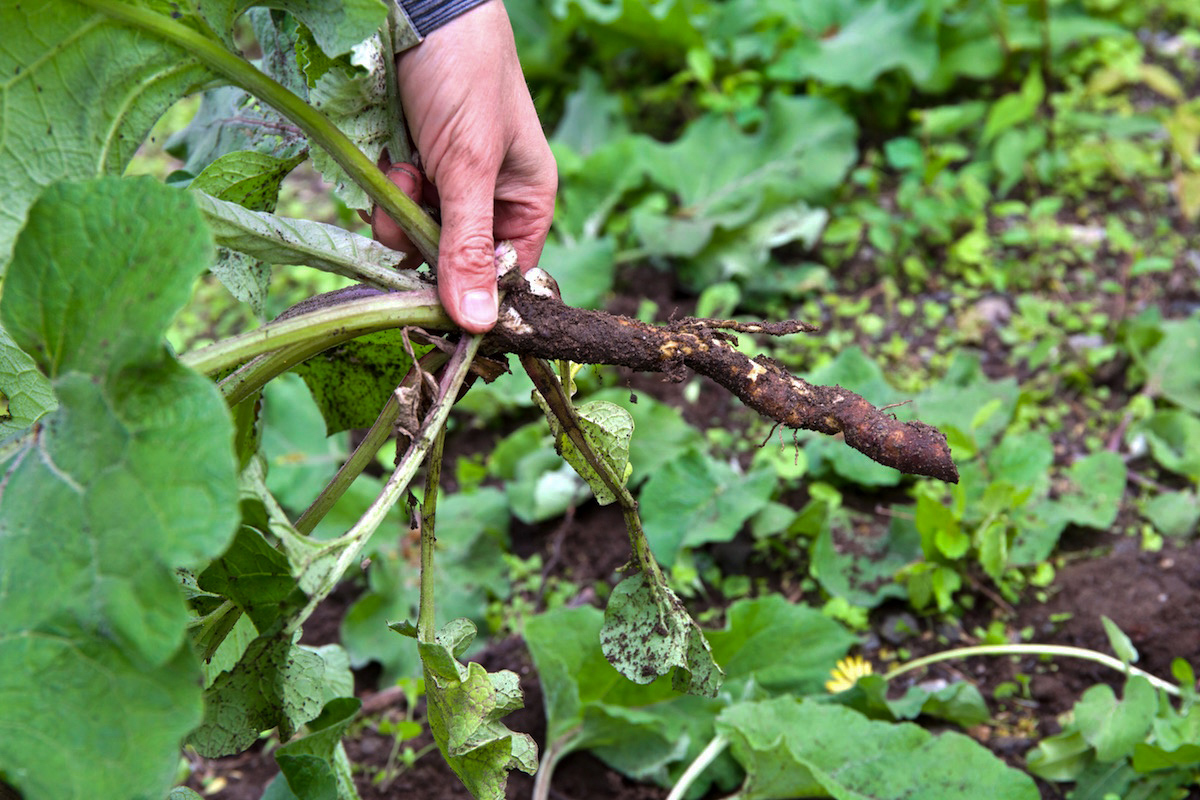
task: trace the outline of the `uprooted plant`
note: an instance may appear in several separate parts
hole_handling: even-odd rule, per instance
[[[501,323],[487,336],[461,336],[439,305],[430,281],[398,270],[402,256],[343,229],[271,214],[281,179],[306,153],[360,205],[375,201],[402,225],[435,270],[438,226],[375,168],[383,146],[398,150],[396,98],[375,87],[390,85],[391,39],[383,7],[349,2],[330,11],[282,2],[291,13],[252,11],[264,58],[255,68],[234,50],[231,26],[246,4],[219,2],[171,7],[117,0],[49,0],[0,8],[0,29],[19,32],[0,54],[7,107],[23,110],[0,146],[0,171],[10,204],[0,214],[0,263],[7,264],[0,316],[7,396],[29,402],[7,420],[0,491],[0,697],[0,774],[30,797],[162,796],[182,738],[206,756],[240,752],[274,726],[286,742],[276,756],[296,796],[355,796],[341,737],[357,711],[344,652],[296,644],[304,621],[359,558],[365,544],[426,464],[424,500],[410,509],[421,534],[421,605],[417,622],[394,625],[416,639],[425,671],[431,728],[444,755],[476,797],[501,797],[509,768],[536,769],[534,743],[498,721],[521,702],[516,676],[457,661],[475,633],[464,619],[435,627],[432,560],[442,435],[451,407],[471,380],[494,378],[504,354],[515,354],[532,379],[561,453],[603,502],[620,503],[632,549],[632,573],[614,590],[600,635],[606,656],[627,678],[643,684],[670,672],[679,690],[714,695],[722,678],[704,637],[669,587],[649,551],[626,479],[632,421],[618,406],[573,403],[572,363],[620,365],[679,377],[688,369],[712,378],[760,413],[785,426],[843,435],[847,444],[901,471],[954,481],[958,477],[944,437],[926,424],[900,421],[845,389],[810,385],[765,356],[749,358],[734,347],[734,335],[787,335],[809,330],[805,324],[686,319],[660,327],[564,305],[540,272],[509,269],[502,277]],[[332,429],[369,428],[356,451],[300,518],[289,520],[265,486],[259,450],[261,387],[289,369],[304,374]],[[271,264],[308,266],[351,277],[365,285],[309,301],[259,328],[176,358],[162,346],[162,333],[205,269],[259,310]],[[116,179],[154,118],[174,99],[201,88],[254,130],[290,131],[207,160],[185,190],[146,180]],[[405,441],[385,488],[358,523],[336,539],[316,540],[308,535],[390,435]],[[51,717],[46,707],[89,708],[87,716]],[[79,113],[79,96],[100,97],[89,114]],[[35,156],[47,146],[60,157],[50,165]]]

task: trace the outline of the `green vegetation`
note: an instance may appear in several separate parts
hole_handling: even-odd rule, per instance
[[[453,330],[421,276],[396,270],[402,257],[367,239],[354,211],[377,202],[408,223],[427,252],[438,228],[374,169],[382,146],[396,147],[394,100],[369,90],[388,59],[385,7],[367,0],[250,8],[223,0],[166,6],[129,0],[49,0],[0,7],[0,122],[0,460],[0,779],[29,797],[163,797],[175,783],[180,744],[207,757],[243,751],[272,729],[280,774],[264,798],[357,798],[356,782],[387,784],[420,756],[420,722],[475,797],[501,797],[509,769],[533,772],[542,798],[565,754],[587,749],[615,771],[696,798],[712,787],[737,797],[1038,797],[1037,779],[1068,784],[1070,796],[1186,797],[1200,781],[1200,724],[1192,665],[1176,660],[1171,683],[1132,667],[1138,652],[1107,618],[1111,656],[1037,644],[1047,631],[1012,632],[1012,606],[1047,597],[1068,558],[1063,537],[1113,535],[1149,551],[1195,540],[1200,520],[1200,10],[1192,0],[969,0],[507,2],[528,77],[558,160],[562,189],[544,260],[570,305],[598,309],[667,271],[679,295],[632,298],[641,320],[697,317],[810,320],[821,333],[736,343],[750,357],[762,352],[816,385],[843,385],[901,420],[921,420],[946,434],[961,478],[956,485],[906,476],[829,437],[802,431],[792,441],[697,378],[658,400],[613,369],[507,355],[511,372],[487,384],[468,373],[481,339],[432,335]],[[938,686],[900,681],[916,666],[984,652],[1089,658],[1126,672],[1122,690],[1096,682],[1015,770],[970,735],[919,728],[926,719],[971,730],[997,725],[996,703],[1030,692],[1025,673],[986,696],[967,679]],[[631,570],[578,587],[567,570],[511,552],[516,525],[557,528],[595,501],[621,509],[611,539],[629,543]],[[409,698],[404,721],[369,723],[395,739],[385,768],[358,775],[343,746],[363,726],[350,669],[372,662]],[[546,698],[545,752],[500,720],[522,703],[516,674],[469,661],[489,636],[522,634]],[[338,646],[298,643],[313,610],[344,579],[357,582]],[[912,626],[938,630],[976,619],[975,650],[933,640],[912,660]],[[357,281],[393,291],[323,299],[275,319],[292,304]],[[876,669],[843,661],[844,681],[825,687],[835,664],[875,636]],[[333,189],[309,209],[319,174]],[[743,551],[741,572],[720,552]]]

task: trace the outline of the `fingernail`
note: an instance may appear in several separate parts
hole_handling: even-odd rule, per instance
[[[460,308],[464,320],[471,325],[480,326],[491,326],[497,319],[497,303],[495,297],[489,292],[485,290],[470,290],[463,296]]]

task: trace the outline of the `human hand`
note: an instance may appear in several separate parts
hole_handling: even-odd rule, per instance
[[[497,321],[497,296],[494,248],[496,240],[511,240],[522,271],[537,265],[553,216],[557,171],[521,71],[507,14],[501,0],[489,0],[430,33],[422,43],[396,58],[400,97],[424,170],[424,179],[410,165],[394,164],[388,176],[410,195],[440,207],[442,220],[437,269],[440,299],[451,317],[468,332],[483,333]],[[397,224],[377,207],[372,216],[373,233],[385,245],[411,252],[413,248]]]

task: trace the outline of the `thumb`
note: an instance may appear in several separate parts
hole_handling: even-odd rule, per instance
[[[455,171],[438,183],[443,225],[439,246],[438,285],[440,299],[452,319],[469,332],[482,333],[491,329],[497,320],[497,292],[493,228],[495,177],[485,178],[477,174],[467,176]]]

